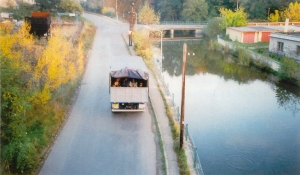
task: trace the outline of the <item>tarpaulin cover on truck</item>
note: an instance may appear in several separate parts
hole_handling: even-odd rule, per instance
[[[121,69],[117,71],[113,71],[110,73],[111,77],[116,78],[126,78],[124,77],[138,79],[148,80],[149,76],[149,74],[148,73],[143,71],[139,69],[131,69],[126,67],[126,68]]]

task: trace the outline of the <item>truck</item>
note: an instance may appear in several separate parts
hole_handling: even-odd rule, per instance
[[[109,78],[109,83],[110,103],[112,112],[140,112],[144,111],[146,107],[148,102],[149,88],[149,73],[140,69],[134,69],[125,67],[119,70],[110,71]]]

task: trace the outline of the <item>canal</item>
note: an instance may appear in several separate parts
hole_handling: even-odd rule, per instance
[[[186,82],[185,123],[188,127],[196,145],[204,174],[209,175],[238,175],[242,174],[246,175],[255,174],[300,174],[300,95],[299,88],[289,84],[277,83],[276,77],[252,67],[243,66],[236,64],[232,61],[231,56],[212,49],[213,45],[202,40],[197,42],[188,43],[188,54],[187,59]],[[181,100],[182,64],[183,42],[169,42],[167,41],[163,43],[163,52],[164,58],[162,64],[164,79],[174,97],[174,101],[177,106],[180,106]]]

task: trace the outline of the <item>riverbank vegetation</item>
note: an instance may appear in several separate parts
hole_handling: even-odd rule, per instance
[[[79,83],[84,70],[87,52],[92,43],[95,30],[94,26],[90,23],[85,22],[81,33],[78,38],[73,43],[61,34],[63,29],[53,29],[52,36],[47,42],[45,39],[38,39],[29,34],[29,29],[28,25],[23,25],[19,28],[13,25],[2,26],[0,30],[0,40],[1,46],[0,50],[1,64],[1,168],[1,174],[35,174],[40,164],[46,156],[48,150],[59,131],[60,128],[68,116],[69,107],[74,98],[74,94]]]
[[[233,61],[234,59],[237,64],[239,64],[247,66],[252,66],[258,68],[263,71],[270,73],[278,77],[279,81],[283,81],[297,86],[300,87],[300,63],[296,62],[296,60],[292,58],[279,56],[270,54],[268,52],[264,54],[262,53],[264,53],[261,48],[257,49],[258,54],[260,54],[268,59],[269,58],[279,62],[280,66],[278,71],[272,69],[268,63],[267,62],[260,59],[254,59],[252,55],[250,54],[252,49],[253,51],[256,46],[252,44],[250,49],[246,47],[240,46],[235,50],[230,51],[233,56]],[[225,46],[224,48],[223,47],[224,51],[226,50]],[[239,45],[241,44],[236,44]]]

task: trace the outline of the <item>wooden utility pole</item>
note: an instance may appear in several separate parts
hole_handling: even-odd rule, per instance
[[[186,43],[184,43],[183,48],[183,55],[182,72],[182,93],[181,106],[181,110],[180,127],[180,149],[181,149],[183,145],[184,135],[184,121],[185,105],[185,84],[186,68],[186,59],[187,51],[187,47]]]

